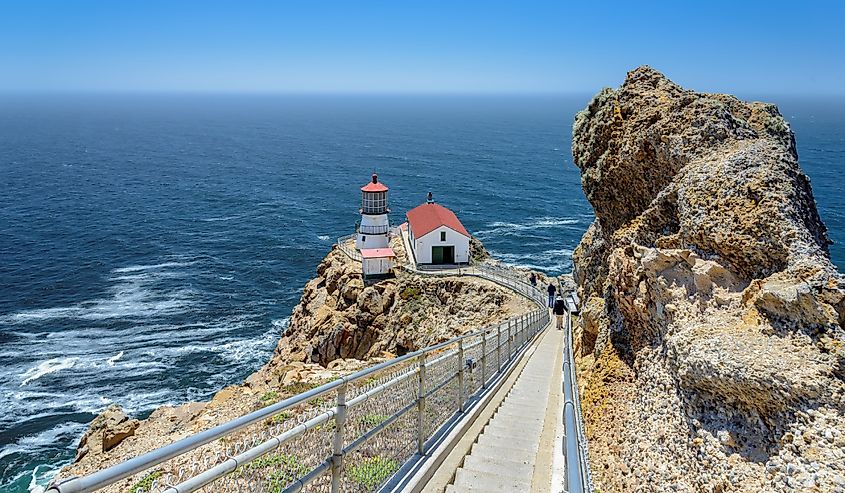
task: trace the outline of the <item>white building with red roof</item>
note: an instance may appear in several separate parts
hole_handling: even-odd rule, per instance
[[[470,235],[453,211],[434,202],[430,192],[427,202],[407,212],[408,235],[413,254],[417,264],[464,264],[469,263],[469,253]]]

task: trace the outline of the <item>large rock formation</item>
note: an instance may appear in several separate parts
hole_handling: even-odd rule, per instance
[[[352,261],[337,249],[326,257],[317,269],[317,277],[306,284],[300,303],[293,312],[288,330],[278,344],[275,361],[299,361],[326,365],[338,358],[366,359],[384,354],[398,355],[447,340],[463,332],[476,329],[513,313],[530,310],[530,302],[489,282],[474,277],[460,276],[443,278],[425,277],[404,272],[399,276],[367,285],[362,280],[360,263]]]
[[[631,71],[620,90],[603,89],[575,119],[572,148],[587,197],[597,216],[574,253],[575,279],[584,305],[580,325],[582,397],[595,478],[603,491],[845,491],[845,282],[829,260],[827,232],[817,213],[809,181],[799,168],[793,133],[774,105],[743,102],[729,95],[701,94],[681,88],[650,67]]]

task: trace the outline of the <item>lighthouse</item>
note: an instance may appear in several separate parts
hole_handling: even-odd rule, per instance
[[[387,195],[389,188],[379,181],[377,174],[373,174],[369,183],[361,187],[362,199],[360,212],[361,218],[356,229],[356,248],[360,250],[367,249],[386,248],[388,244],[389,221],[388,216],[389,211]]]

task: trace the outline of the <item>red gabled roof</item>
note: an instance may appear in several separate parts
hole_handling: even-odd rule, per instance
[[[395,257],[395,254],[392,248],[374,248],[370,249],[361,249],[360,251],[362,258],[384,258]]]
[[[372,174],[372,181],[360,188],[364,192],[384,192],[388,191],[388,187],[382,183],[378,182],[377,174]]]
[[[438,204],[432,203],[427,203],[416,207],[407,213],[408,222],[415,238],[419,238],[441,226],[445,226],[470,238],[470,235],[452,211]]]

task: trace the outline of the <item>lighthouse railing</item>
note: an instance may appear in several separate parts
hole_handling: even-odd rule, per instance
[[[350,234],[337,238],[337,246],[339,250],[345,254],[351,259],[357,261],[363,261],[360,253],[355,246],[356,234]]]

